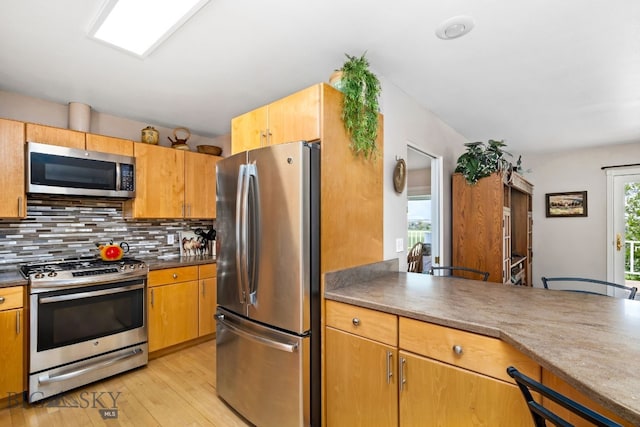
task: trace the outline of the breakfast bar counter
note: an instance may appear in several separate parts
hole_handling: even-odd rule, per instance
[[[577,293],[507,285],[450,277],[439,277],[425,274],[397,272],[397,260],[393,260],[326,274],[324,298],[496,338],[508,343],[591,399],[636,425],[640,425],[640,370],[636,362],[640,354],[640,301]]]

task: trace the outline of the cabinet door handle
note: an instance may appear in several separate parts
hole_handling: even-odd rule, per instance
[[[399,372],[400,382],[399,380],[400,386],[400,391],[403,391],[404,387],[406,383],[406,376],[404,371],[406,364],[406,359],[402,357],[400,357],[399,364]]]
[[[22,198],[20,195],[18,198],[18,217],[22,217]]]
[[[0,304],[4,303],[5,301],[5,297],[0,296]]]
[[[20,335],[21,329],[21,320],[20,311],[16,311],[16,335]]]
[[[352,324],[357,327],[360,325],[360,320],[356,317],[355,316],[352,320]]]
[[[154,289],[151,289],[151,306],[153,309],[154,305]]]
[[[266,145],[267,136],[266,132],[260,132],[260,139],[259,144],[262,148],[262,146]],[[263,145],[263,138],[265,142]]]
[[[270,145],[271,143],[271,138],[272,134],[270,130],[268,129],[267,128],[267,132],[266,141],[267,145]]]
[[[171,276],[175,279],[179,278],[178,277],[177,273],[175,273]]]
[[[387,384],[391,384],[393,375],[392,368],[393,354],[391,351],[387,351]]]
[[[205,282],[203,279],[202,284],[202,295],[204,298],[205,294]]]
[[[458,345],[454,345],[452,348],[453,352],[458,355],[462,355],[463,354],[463,350],[462,346]]]

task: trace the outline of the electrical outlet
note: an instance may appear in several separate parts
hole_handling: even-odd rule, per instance
[[[167,244],[174,244],[175,242],[175,235],[173,234],[168,234],[167,237]]]
[[[404,245],[403,238],[397,238],[396,241],[396,251],[399,252],[403,252],[404,250]]]

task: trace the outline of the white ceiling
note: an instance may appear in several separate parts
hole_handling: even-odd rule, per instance
[[[170,127],[185,126],[204,137],[230,133],[230,118],[320,81],[326,81],[333,70],[341,66],[345,53],[358,56],[365,51],[375,73],[397,86],[470,140],[504,139],[510,151],[529,152],[640,141],[640,1],[636,0],[280,0],[212,0],[144,61],[89,39],[86,34],[102,5],[104,0],[4,0],[0,13],[0,89],[63,103],[74,101],[85,103],[100,112]],[[444,42],[433,35],[438,24],[455,15],[469,15],[475,19],[475,30],[461,38]],[[141,16],[140,28],[154,24]]]

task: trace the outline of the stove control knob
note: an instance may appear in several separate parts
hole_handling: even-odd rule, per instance
[[[133,264],[132,264],[128,267],[131,269],[135,269],[135,265]]]
[[[144,269],[145,268],[145,264],[142,263],[138,265],[139,270],[140,269]]]
[[[125,270],[126,269],[126,265],[122,265],[120,268],[122,269],[120,270]]]
[[[57,276],[57,272],[53,271],[52,271],[48,273],[47,276],[52,277],[53,277]]]
[[[39,279],[44,277],[44,273],[38,272],[40,273],[37,273],[33,276],[37,279]]]

